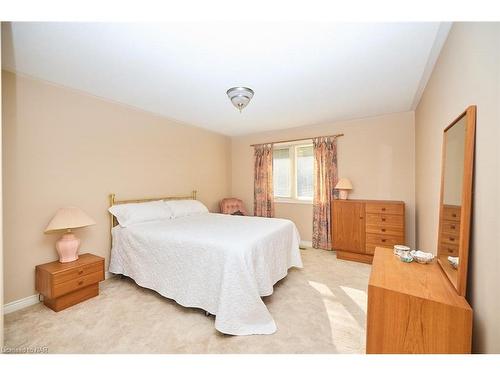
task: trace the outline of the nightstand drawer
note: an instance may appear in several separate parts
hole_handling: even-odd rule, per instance
[[[51,297],[55,298],[59,297],[68,293],[101,281],[104,280],[104,273],[102,267],[101,270],[66,282],[57,284],[53,286],[53,292]]]
[[[53,283],[56,284],[64,283],[68,281],[76,279],[83,276],[97,272],[102,271],[104,267],[104,265],[102,261],[94,263],[83,265],[77,268],[73,268],[65,271],[53,274]]]

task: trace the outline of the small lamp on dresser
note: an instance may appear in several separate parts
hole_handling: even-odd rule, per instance
[[[59,262],[65,263],[74,261],[78,259],[78,252],[80,244],[80,239],[73,234],[72,229],[94,225],[95,221],[91,218],[82,210],[76,207],[65,207],[59,209],[49,223],[45,230],[45,233],[50,233],[62,230],[66,230],[62,237],[56,242],[56,249],[59,255]]]
[[[353,187],[350,180],[346,178],[341,178],[338,182],[335,187],[335,189],[339,190],[339,198],[344,200],[348,198],[348,191],[353,189]]]

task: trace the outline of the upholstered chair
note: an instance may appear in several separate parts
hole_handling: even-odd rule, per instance
[[[221,213],[226,214],[231,214],[238,213],[238,211],[243,215],[247,216],[248,214],[246,209],[242,201],[242,200],[235,198],[225,198],[221,200],[220,205],[220,209]]]

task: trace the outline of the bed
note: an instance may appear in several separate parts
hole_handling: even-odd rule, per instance
[[[299,248],[299,234],[293,222],[282,219],[227,215],[204,212],[188,216],[137,223],[122,228],[112,216],[112,249],[109,269],[111,273],[125,275],[133,279],[138,285],[154,290],[163,296],[174,300],[182,306],[200,308],[215,316],[215,328],[222,333],[234,335],[273,334],[277,327],[261,297],[271,295],[275,283],[286,276],[289,268],[302,266]],[[112,196],[111,205],[152,200],[140,200],[118,201]],[[196,193],[188,197],[170,197],[157,199],[196,199]]]

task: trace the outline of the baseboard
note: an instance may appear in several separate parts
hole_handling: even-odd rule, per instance
[[[36,294],[31,296],[20,299],[3,305],[3,313],[4,315],[21,309],[35,304],[39,303],[39,299],[38,294]]]
[[[299,246],[302,247],[306,247],[311,248],[312,246],[312,241],[301,241]]]
[[[3,315],[14,312],[23,308],[31,306],[36,304],[40,302],[39,300],[39,296],[40,295],[36,294],[28,297],[26,297],[3,305]],[[107,271],[105,273],[105,279],[107,279],[117,276]]]

